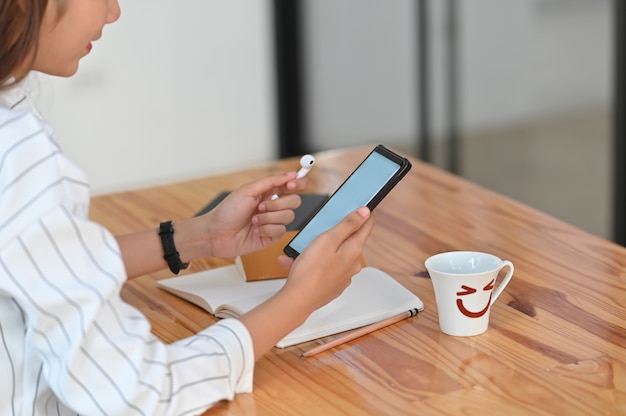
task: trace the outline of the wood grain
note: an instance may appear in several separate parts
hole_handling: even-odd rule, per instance
[[[392,414],[509,415],[571,415],[626,414],[626,249],[484,188],[412,159],[413,169],[376,210],[377,225],[364,250],[366,263],[387,272],[425,301],[424,313],[305,360],[299,355],[317,343],[313,342],[274,351],[257,361],[254,393],[241,395],[210,410],[206,415],[388,415]],[[483,250],[515,263],[515,276],[493,307],[489,331],[471,338],[452,337],[439,332],[434,292],[423,263],[429,255],[448,250]],[[299,169],[297,157],[244,171],[93,198],[91,216],[117,234],[155,226],[162,220],[190,217],[220,192],[274,172]],[[208,313],[155,287],[155,280],[171,276],[165,271],[129,281],[122,292],[124,299],[144,312],[152,322],[154,333],[168,343],[183,338],[216,321]],[[316,154],[316,166],[308,176],[310,192],[333,192],[371,149],[362,148]],[[233,259],[209,259],[194,263],[186,273],[231,263]]]

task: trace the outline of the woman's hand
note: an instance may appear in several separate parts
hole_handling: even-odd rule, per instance
[[[364,245],[376,222],[367,207],[362,207],[350,214],[336,226],[321,234],[313,240],[295,260],[289,258],[285,256],[279,256],[279,262],[284,266],[290,268],[289,277],[283,290],[299,292],[300,296],[306,294],[307,300],[311,301],[314,310],[324,305],[341,294],[351,281],[351,277],[358,273],[362,267],[360,258]]]
[[[289,277],[281,290],[266,302],[241,317],[241,321],[246,325],[254,341],[255,356],[259,358],[269,350],[275,343],[304,322],[311,313],[340,295],[350,285],[353,276],[361,269],[360,257],[363,247],[373,228],[375,222],[368,208],[362,207],[350,214],[334,227],[316,237],[294,262],[283,259],[283,264],[291,266]]]
[[[217,206],[211,211],[203,216],[205,221],[204,229],[207,234],[208,254],[212,257],[232,257],[261,249],[279,239],[286,232],[286,225],[293,221],[295,216],[293,210],[301,205],[301,200],[299,196],[293,193],[306,189],[306,179],[296,179],[296,172],[290,172],[286,174],[271,176],[245,185],[232,192]],[[281,196],[276,199],[271,199],[274,194]]]

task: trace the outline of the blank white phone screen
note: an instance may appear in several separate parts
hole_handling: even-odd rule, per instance
[[[373,152],[362,163],[359,167],[335,193],[308,224],[303,228],[290,244],[300,254],[310,242],[321,233],[331,228],[341,221],[344,217],[359,207],[367,205],[396,172],[400,169],[400,165],[377,152]]]

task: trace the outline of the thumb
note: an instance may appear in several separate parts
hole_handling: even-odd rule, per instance
[[[294,259],[285,255],[279,255],[277,259],[278,262],[281,266],[287,270],[289,270],[294,262]]]
[[[353,234],[358,231],[371,215],[369,208],[363,206],[350,213],[334,227],[329,230],[329,234],[334,238],[343,241],[349,238]]]

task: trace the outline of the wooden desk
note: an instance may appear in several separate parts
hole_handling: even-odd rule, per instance
[[[254,393],[239,395],[234,401],[221,403],[206,414],[299,415],[493,414],[572,415],[626,414],[626,249],[516,202],[415,160],[413,169],[377,209],[377,225],[363,253],[368,264],[383,269],[423,299],[426,308],[423,314],[305,360],[299,355],[316,342],[274,351],[257,362]],[[517,269],[512,281],[493,307],[490,329],[484,335],[468,338],[452,337],[439,332],[433,288],[424,267],[424,260],[432,254],[449,250],[482,250],[512,261]],[[118,233],[155,226],[162,220],[189,217],[220,192],[270,173],[298,169],[297,158],[248,170],[176,184],[98,197],[93,200],[92,217]],[[171,276],[165,271],[128,282],[122,296],[151,319],[155,335],[169,342],[185,337],[215,321],[209,314],[155,287],[155,279]],[[316,166],[309,176],[309,191],[332,192],[371,148],[316,154]],[[192,264],[191,272],[230,263],[233,259],[212,259]]]

